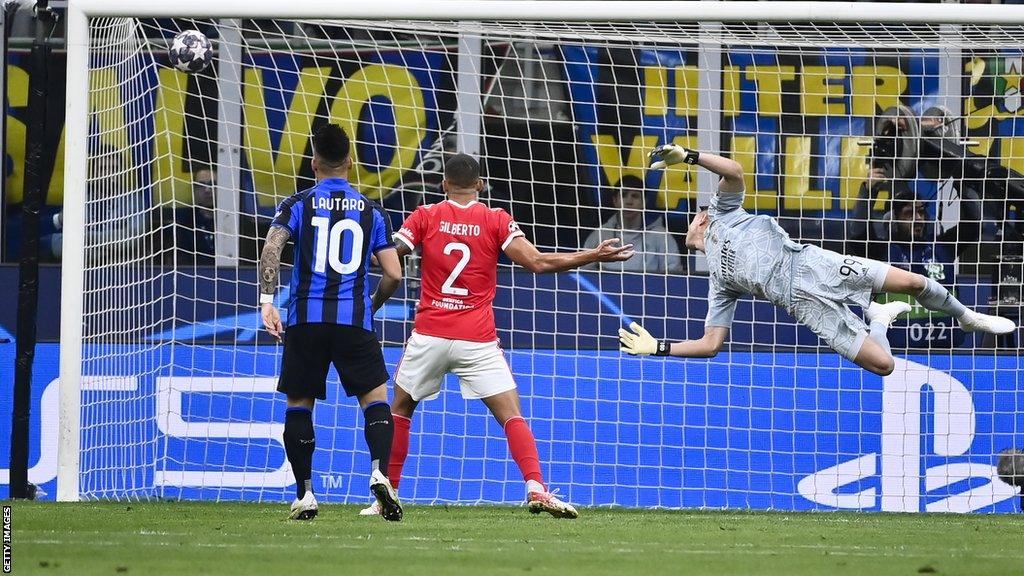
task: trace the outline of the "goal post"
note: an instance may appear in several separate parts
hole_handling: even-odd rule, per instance
[[[961,511],[1008,511],[1013,490],[994,478],[995,453],[1022,442],[1019,345],[968,335],[921,310],[893,330],[898,373],[881,380],[840,359],[786,314],[762,302],[741,300],[728,351],[711,360],[637,359],[618,354],[615,329],[636,319],[661,338],[699,337],[706,309],[707,271],[679,245],[689,217],[707,203],[718,179],[704,170],[646,171],[645,151],[667,141],[733,156],[747,170],[747,209],[778,216],[796,240],[843,250],[879,229],[888,236],[864,244],[897,255],[896,205],[898,184],[925,201],[932,249],[951,248],[949,262],[917,251],[909,239],[905,266],[944,276],[967,304],[990,310],[1014,309],[1001,288],[1001,267],[1012,266],[1024,187],[1024,116],[1017,125],[1024,51],[1010,41],[1024,31],[1024,7],[798,2],[579,2],[461,1],[337,2],[69,0],[68,20],[57,499],[156,497],[282,500],[291,481],[280,443],[280,400],[273,392],[280,348],[261,337],[253,269],[259,243],[275,204],[310,182],[308,134],[321,121],[340,121],[354,141],[354,185],[385,206],[396,226],[418,203],[438,200],[437,175],[445,153],[472,150],[488,172],[485,199],[508,209],[543,250],[575,250],[615,225],[650,243],[639,270],[587,270],[541,278],[501,266],[495,313],[550,482],[582,505]],[[441,398],[422,406],[413,423],[414,441],[399,494],[413,502],[515,502],[520,486],[499,429],[449,381]],[[358,411],[334,388],[317,407],[318,451],[314,487],[326,501],[360,502],[364,497]],[[219,55],[208,70],[189,76],[166,65],[166,42],[182,27],[198,27],[210,36]],[[410,329],[417,282],[413,264],[409,280],[377,320],[392,369]],[[921,135],[921,116],[942,104],[964,132],[932,141]],[[888,157],[877,145],[885,121],[915,134]],[[626,228],[628,179],[640,180],[641,231]],[[867,186],[871,158],[897,172],[884,194]],[[212,205],[202,213],[196,185],[215,189]],[[963,256],[959,244],[992,245]],[[971,152],[971,174],[956,150]]]
[[[84,191],[79,185],[87,176],[86,170],[89,106],[87,97],[67,98],[65,118],[65,136],[66,140],[64,196],[64,245],[62,249],[61,284],[60,376],[57,499],[61,501],[76,501],[80,499],[79,475],[80,469],[82,346],[83,328],[85,198]],[[66,22],[67,46],[67,94],[89,94],[89,18],[76,3],[69,3]]]

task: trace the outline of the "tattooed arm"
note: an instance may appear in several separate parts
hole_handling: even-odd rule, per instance
[[[259,260],[260,278],[260,295],[274,295],[277,290],[281,257],[284,247],[290,236],[289,230],[282,226],[272,226],[269,231]]]
[[[279,279],[279,271],[282,251],[290,236],[289,230],[282,226],[272,226],[269,231],[260,257],[259,268],[260,298],[263,323],[268,332],[280,340],[284,331],[277,308],[273,304],[273,296],[277,291]]]

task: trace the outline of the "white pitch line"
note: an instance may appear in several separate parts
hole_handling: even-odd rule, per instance
[[[949,558],[965,558],[995,560],[1016,558],[1015,554],[1002,555],[988,554],[943,554],[931,552],[918,552],[905,549],[889,550],[867,546],[844,547],[812,544],[779,544],[765,545],[765,549],[754,549],[752,544],[745,543],[734,547],[674,548],[659,547],[659,552],[680,555],[737,554],[755,556],[778,555],[778,549],[827,551],[829,555],[857,557],[911,557],[932,559]],[[208,543],[191,543],[187,547],[225,549],[255,548],[308,549],[322,549],[321,545],[310,543]],[[126,546],[125,542],[98,541],[79,539],[19,539],[18,544],[55,545],[73,545],[118,547]],[[409,549],[427,551],[445,548],[455,551],[466,551],[459,545],[452,545],[455,539],[437,539],[434,546],[407,545]],[[181,548],[180,544],[175,542],[136,541],[129,545]],[[590,547],[576,547],[571,552],[582,553],[594,551],[607,551],[610,542]],[[618,548],[613,551],[620,553],[649,553],[650,549],[638,548]],[[366,546],[342,542],[331,546],[362,551]],[[460,542],[486,544],[493,541],[459,539]],[[486,551],[497,551],[493,546],[487,546]]]

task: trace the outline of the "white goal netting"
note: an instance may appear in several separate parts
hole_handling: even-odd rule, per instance
[[[870,256],[930,276],[954,291],[966,305],[1020,320],[1024,146],[1020,27],[728,23],[714,24],[92,19],[90,26],[88,171],[86,202],[80,473],[82,498],[287,499],[293,491],[282,441],[284,402],[275,389],[281,349],[259,328],[255,263],[275,205],[311,182],[309,133],[325,121],[340,123],[354,140],[353,185],[386,208],[396,228],[417,205],[439,201],[443,158],[457,150],[477,154],[485,170],[487,203],[509,210],[541,250],[575,250],[612,236],[637,245],[640,254],[627,265],[540,277],[502,263],[495,303],[499,333],[519,384],[547,480],[574,504],[656,507],[989,511],[1012,510],[1014,489],[994,478],[997,452],[1024,443],[1019,340],[962,333],[952,319],[917,308],[889,332],[898,369],[883,380],[841,359],[787,314],[760,300],[741,300],[726,350],[713,359],[638,359],[619,354],[616,329],[638,320],[658,338],[683,339],[702,335],[708,282],[703,261],[682,245],[687,222],[714,191],[715,179],[688,166],[646,171],[646,152],[665,142],[720,152],[745,167],[748,210],[775,215],[794,239],[857,256]],[[413,502],[517,502],[523,487],[501,430],[478,402],[464,401],[450,380],[442,397],[419,407],[399,496]],[[323,501],[360,502],[366,498],[367,457],[358,407],[335,386],[315,410],[314,490]],[[414,263],[402,289],[376,318],[392,369],[409,332],[418,290]],[[166,48],[177,31],[203,31],[217,50],[213,66],[194,75],[169,67]]]

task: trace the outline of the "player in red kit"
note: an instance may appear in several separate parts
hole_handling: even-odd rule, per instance
[[[542,253],[527,239],[506,211],[487,207],[476,199],[483,187],[478,161],[465,154],[456,154],[445,163],[443,187],[448,199],[440,203],[417,207],[394,236],[400,257],[421,248],[421,295],[412,332],[394,378],[395,386],[392,410],[395,429],[388,476],[396,490],[408,451],[411,419],[419,402],[438,396],[444,376],[450,372],[458,376],[463,397],[481,399],[507,434],[511,454],[526,480],[528,506],[532,513],[547,512],[556,517],[577,518],[577,510],[550,493],[544,483],[534,436],[521,413],[519,397],[512,373],[497,340],[492,302],[495,296],[497,263],[502,251],[514,262],[536,273],[565,271],[594,262],[625,261],[633,255],[632,245],[619,246],[619,239],[609,239],[593,249],[570,253]],[[376,501],[362,514],[378,514]]]

